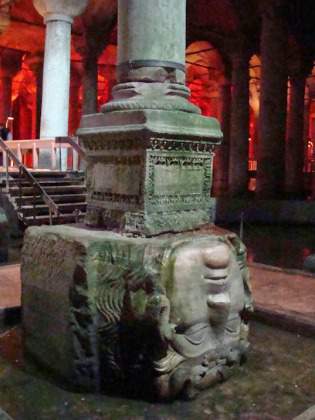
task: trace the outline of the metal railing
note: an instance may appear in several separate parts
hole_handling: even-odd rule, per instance
[[[44,151],[50,153],[50,167],[44,169],[58,170],[58,155],[61,156],[61,149],[72,150],[73,159],[72,160],[72,170],[76,171],[79,170],[80,162],[86,158],[84,150],[80,147],[77,137],[57,137],[55,138],[48,139],[24,140],[10,140],[5,141],[6,146],[12,151],[14,151],[17,158],[23,163],[23,156],[27,153],[32,156],[32,165],[27,168],[30,169],[38,169],[39,165],[39,158],[41,151]],[[5,153],[3,161],[5,162]],[[27,167],[27,166],[24,162],[24,166]]]
[[[39,183],[27,168],[15,154],[8,146],[8,141],[4,141],[0,137],[0,148],[3,153],[3,157],[5,165],[6,173],[6,189],[8,193],[10,185],[9,166],[9,159],[16,166],[19,172],[19,177],[17,181],[19,192],[18,211],[20,211],[21,207],[23,188],[23,180],[27,180],[30,184],[33,189],[33,204],[34,210],[33,217],[36,218],[35,211],[36,193],[40,195],[45,203],[48,207],[49,213],[49,220],[52,225],[52,221],[53,213],[57,218],[59,215],[59,210],[58,206],[42,187]]]

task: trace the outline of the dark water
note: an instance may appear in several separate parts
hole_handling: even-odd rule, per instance
[[[302,269],[304,259],[309,255],[315,252],[315,227],[311,226],[259,225],[244,224],[244,229],[243,240],[248,249],[248,257],[250,262],[256,262],[291,269]],[[240,226],[223,226],[239,234],[240,230]]]

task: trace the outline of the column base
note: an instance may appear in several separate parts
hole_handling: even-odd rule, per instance
[[[129,395],[170,399],[178,397],[193,398],[199,391],[225,379],[230,369],[243,361],[248,348],[248,328],[243,315],[251,306],[245,248],[235,235],[209,225],[200,230],[173,235],[161,235],[157,238],[133,238],[112,232],[96,231],[70,226],[33,227],[26,232],[22,262],[23,302],[23,323],[26,353],[66,382],[89,391],[125,391]]]
[[[211,197],[213,152],[215,145],[220,144],[222,136],[218,122],[214,119],[191,113],[175,110],[171,111],[155,109],[137,110],[130,109],[83,116],[78,134],[87,156],[87,171],[88,203],[86,224],[92,227],[102,227],[110,230],[117,229],[121,231],[142,235],[155,235],[165,232],[175,232],[192,229],[214,220],[215,200]]]

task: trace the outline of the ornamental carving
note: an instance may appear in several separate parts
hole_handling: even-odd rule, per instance
[[[245,248],[234,234],[220,237],[213,235],[200,235],[196,238],[183,236],[157,244],[149,241],[146,246],[130,246],[127,241],[115,245],[115,241],[105,243],[90,256],[97,268],[97,281],[89,286],[94,292],[89,292],[89,306],[86,313],[96,310],[93,316],[96,329],[95,338],[99,352],[99,359],[96,365],[99,369],[100,389],[110,390],[122,388],[143,393],[148,391],[160,399],[171,399],[181,396],[187,399],[194,398],[199,391],[225,379],[235,365],[240,365],[246,356],[248,345],[248,326],[244,314],[252,308],[251,296]],[[78,345],[88,352],[87,343],[76,333],[77,329],[86,331],[85,319],[73,312],[73,328],[78,338]],[[84,290],[82,281],[73,293],[80,295]],[[72,295],[73,301],[80,301],[78,296]]]

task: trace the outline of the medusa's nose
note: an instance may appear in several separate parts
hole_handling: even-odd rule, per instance
[[[206,266],[211,269],[225,269],[229,266],[230,260],[230,251],[227,245],[223,244],[218,244],[215,246],[206,248],[203,253],[203,259]]]

